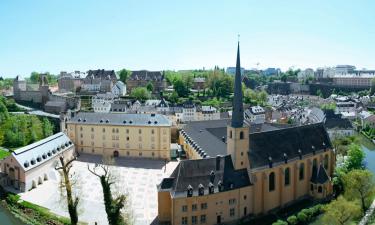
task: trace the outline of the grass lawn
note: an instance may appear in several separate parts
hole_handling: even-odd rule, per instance
[[[5,150],[0,147],[0,160],[10,155],[11,153]]]

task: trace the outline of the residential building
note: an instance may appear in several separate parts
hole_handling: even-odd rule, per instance
[[[28,191],[42,184],[46,181],[52,179],[57,180],[55,167],[59,162],[59,157],[63,156],[66,161],[74,157],[74,145],[72,142],[64,133],[61,132],[16,150],[11,153],[12,154],[0,161],[0,170],[6,176],[1,179],[2,185],[11,187],[22,192]]]
[[[126,95],[126,83],[125,85],[122,81],[118,81],[113,85],[112,90],[111,92],[116,96],[121,97]]]
[[[253,107],[249,107],[246,111],[245,109],[244,115],[245,121],[249,122],[250,123],[264,123],[265,121],[265,114],[266,114],[264,109],[260,106],[251,106]]]
[[[196,119],[197,121],[212,120],[216,120],[220,119],[220,113],[215,107],[211,106],[201,106],[198,110],[196,114]]]
[[[350,112],[355,113],[356,111],[356,103],[352,101],[346,101],[344,102],[336,102],[336,113],[341,113]]]
[[[59,73],[58,80],[58,86],[59,92],[65,93],[63,92],[75,92],[79,91],[82,85],[83,81],[83,77],[87,76],[85,72],[76,71],[69,73],[63,71]]]
[[[263,215],[279,209],[305,198],[322,199],[332,194],[332,184],[330,180],[334,170],[335,158],[328,135],[322,123],[282,129],[272,129],[265,131],[251,132],[251,127],[244,125],[244,120],[239,51],[238,46],[232,118],[228,125],[227,120],[215,120],[200,122],[189,122],[180,132],[179,143],[186,152],[188,160],[181,160],[170,177],[164,178],[158,186],[158,219],[160,223],[179,224],[210,224],[235,223],[241,219],[256,215]]]
[[[314,76],[314,70],[310,68],[308,68],[306,69],[301,71],[297,74],[298,78],[298,80],[303,80],[307,79],[311,77],[312,79]]]
[[[167,86],[167,85],[164,72],[157,71],[153,71],[141,70],[139,71],[133,71],[127,81],[127,88],[130,93],[133,88],[140,87],[146,87],[149,82],[153,85],[153,93],[159,93],[164,90]]]
[[[128,110],[131,106],[131,102],[127,100],[119,99],[115,99],[111,105],[111,110],[109,111],[114,112],[119,112],[124,113],[128,111]]]
[[[330,110],[325,112],[324,124],[331,139],[332,141],[334,138],[341,137],[350,136],[354,135],[354,130],[353,126],[351,122],[348,118],[342,118],[342,114],[335,114],[333,110]]]
[[[109,70],[109,71],[102,69],[98,69],[100,70],[89,70],[86,77],[83,81],[82,88],[83,91],[90,92],[100,92],[102,93],[111,92],[112,90],[113,85],[117,82],[117,78],[114,70]]]
[[[354,72],[356,69],[356,67],[351,65],[337,65],[335,69],[336,74],[345,74]]]
[[[171,127],[171,122],[165,116],[158,114],[145,114],[111,113],[96,113],[80,112],[74,115],[67,115],[63,121],[61,126],[75,144],[77,152],[99,155],[108,155],[116,157],[120,156],[125,157],[159,158],[170,159]]]
[[[112,93],[109,92],[104,94],[99,93],[92,97],[92,107],[95,113],[96,112],[107,113],[111,111],[112,104],[113,104],[116,98],[116,96]]]
[[[196,117],[197,109],[197,108],[195,104],[190,100],[189,100],[184,103],[183,102],[182,109],[182,115],[181,122],[195,121],[197,116]]]
[[[195,79],[194,77],[193,84],[193,89],[198,90],[203,90],[205,87],[206,78],[202,77],[196,77]]]

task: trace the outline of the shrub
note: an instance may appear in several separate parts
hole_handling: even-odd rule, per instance
[[[278,220],[271,225],[288,225],[288,223],[284,221],[280,220]]]
[[[308,219],[307,215],[303,212],[302,211],[298,213],[297,216],[298,220],[300,223],[304,223],[308,221]]]
[[[291,216],[287,218],[287,222],[291,225],[295,225],[298,224],[298,220],[296,216],[294,215],[292,216]]]

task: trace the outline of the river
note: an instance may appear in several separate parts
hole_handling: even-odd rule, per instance
[[[26,225],[19,220],[14,217],[7,209],[3,208],[4,207],[0,205],[0,224],[3,225]]]
[[[363,136],[361,135],[359,135],[360,139],[360,144],[366,155],[365,162],[366,167],[375,175],[375,144]]]

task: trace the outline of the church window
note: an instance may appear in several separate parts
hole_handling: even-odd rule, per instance
[[[272,171],[269,175],[269,190],[270,192],[275,190],[275,173],[273,172]]]
[[[289,167],[285,169],[284,185],[286,186],[290,184],[290,168]]]
[[[304,163],[301,163],[299,169],[299,180],[303,180],[304,178]]]

